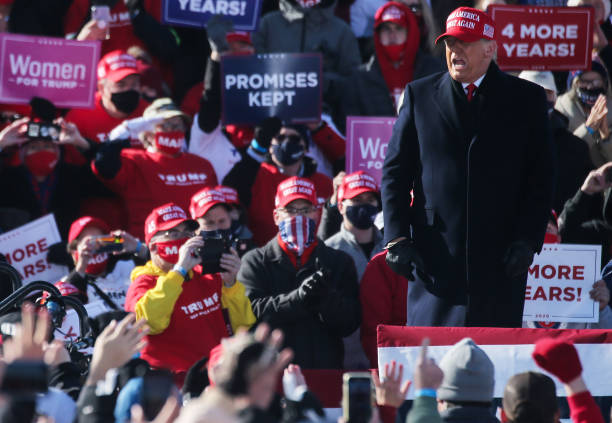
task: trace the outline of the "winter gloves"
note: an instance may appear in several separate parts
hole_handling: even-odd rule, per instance
[[[405,239],[398,242],[389,247],[386,257],[386,264],[396,273],[407,278],[408,280],[412,281],[416,280],[413,274],[414,270],[424,270],[424,262],[413,243],[409,239]]]
[[[517,277],[528,272],[529,267],[533,261],[534,251],[525,241],[518,241],[511,244],[506,253],[503,259],[503,263],[506,275],[511,278]]]
[[[582,372],[582,367],[575,346],[569,341],[561,339],[545,338],[537,342],[532,356],[535,362],[543,369],[554,375],[563,383],[569,383],[578,377]]]
[[[233,32],[233,23],[229,20],[219,15],[215,15],[207,22],[206,29],[209,43],[212,51],[219,53],[225,52],[229,50],[229,46],[226,39],[227,32]]]
[[[328,284],[327,280],[329,276],[329,271],[321,267],[318,257],[315,263],[315,272],[303,280],[300,286],[297,290],[299,299],[307,306],[312,306],[318,304],[326,295],[328,291]]]

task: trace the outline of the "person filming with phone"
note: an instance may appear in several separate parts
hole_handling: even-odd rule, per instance
[[[250,327],[255,321],[249,300],[246,296],[244,286],[235,280],[241,260],[235,255],[218,256],[216,264],[212,262],[207,246],[207,240],[194,232],[198,229],[198,223],[188,218],[184,210],[174,203],[167,203],[153,210],[145,220],[145,240],[152,258],[143,266],[135,268],[131,275],[132,282],[128,291],[125,306],[126,311],[135,312],[138,319],[144,318],[151,329],[141,355],[154,368],[167,368],[174,373],[176,382],[181,386],[186,372],[195,362],[208,355],[211,349],[240,327]],[[216,266],[213,274],[210,270],[211,266]],[[205,263],[203,257],[208,257]]]
[[[55,284],[62,294],[76,297],[85,304],[100,301],[103,309],[108,311],[123,310],[126,296],[130,283],[130,275],[133,269],[139,264],[144,264],[148,256],[148,250],[143,242],[124,231],[120,230],[112,231],[107,223],[98,218],[90,216],[84,216],[72,223],[69,233],[67,249],[74,263],[75,267],[71,272]]]

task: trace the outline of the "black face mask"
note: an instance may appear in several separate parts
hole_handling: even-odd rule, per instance
[[[280,142],[280,144],[272,144],[272,153],[274,156],[282,165],[287,166],[297,163],[304,155],[304,148],[301,142],[301,137],[294,135],[288,135],[277,138]]]
[[[368,229],[373,226],[375,218],[379,211],[379,207],[369,204],[360,204],[358,205],[352,205],[346,207],[346,216],[350,223],[357,228],[363,230]]]
[[[600,94],[604,94],[605,90],[602,88],[586,89],[578,88],[577,90],[578,98],[585,106],[592,107],[595,103]]]
[[[139,103],[140,97],[140,91],[135,90],[122,91],[124,92],[113,93],[111,96],[111,101],[119,111],[125,114],[129,115],[137,109]]]

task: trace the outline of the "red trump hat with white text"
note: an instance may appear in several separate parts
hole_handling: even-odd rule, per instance
[[[184,222],[188,223],[188,228],[195,231],[199,226],[197,222],[188,218],[187,214],[185,212],[181,207],[174,203],[167,203],[155,209],[150,213],[145,222],[145,241],[148,245],[153,236],[158,232],[168,230],[173,228]]]
[[[313,182],[307,179],[295,176],[285,180],[278,185],[275,200],[275,206],[278,208],[283,208],[293,201],[299,199],[303,199],[311,203],[316,206],[318,203],[315,186]]]
[[[448,17],[446,23],[446,32],[439,36],[435,41],[436,44],[446,37],[451,36],[465,42],[474,42],[482,39],[495,40],[495,24],[491,17],[486,13],[478,9],[467,7],[461,7],[454,10]]]

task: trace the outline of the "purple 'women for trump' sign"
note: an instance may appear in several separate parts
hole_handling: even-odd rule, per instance
[[[361,117],[347,116],[346,159],[346,174],[361,170],[366,171],[374,177],[380,186],[382,175],[382,169],[387,150],[388,143],[392,133],[396,117]]]
[[[56,38],[18,35],[14,34],[0,34],[0,102],[15,104],[26,104],[35,96],[46,98],[59,107],[93,108],[96,88],[96,69],[100,54],[100,41],[75,41]]]

